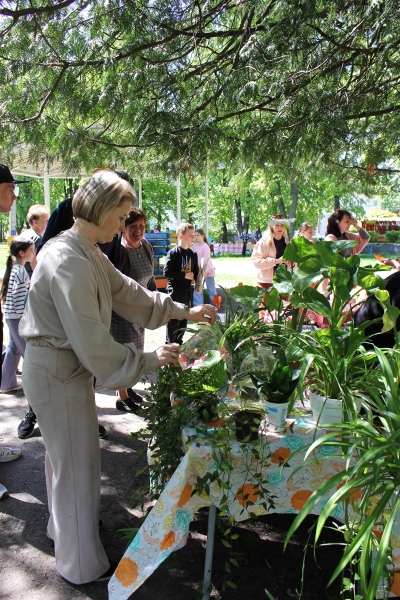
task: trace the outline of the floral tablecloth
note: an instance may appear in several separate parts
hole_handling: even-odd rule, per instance
[[[292,428],[284,433],[268,429],[260,440],[260,459],[255,462],[253,453],[249,452],[248,445],[234,441],[230,442],[230,459],[234,467],[229,476],[228,504],[230,513],[239,521],[248,518],[249,512],[260,515],[266,513],[259,491],[260,479],[252,476],[261,472],[263,485],[273,497],[275,508],[269,512],[288,513],[298,513],[313,491],[343,468],[344,462],[339,453],[339,447],[329,446],[318,448],[314,455],[315,459],[301,469],[295,469],[303,463],[304,453],[299,453],[291,457],[294,451],[312,442],[314,436],[322,435],[325,431],[316,430],[314,421],[301,417],[296,420]],[[197,437],[196,430],[184,428],[183,435],[187,451],[178,467],[123,557],[108,587],[110,600],[126,600],[155,570],[171,553],[186,544],[190,522],[199,508],[212,505],[219,506],[226,489],[221,489],[217,482],[210,484],[210,494],[192,494],[198,476],[203,477],[208,472],[213,473],[217,467],[207,435]],[[392,533],[392,547],[395,566],[400,567],[400,515]],[[391,595],[400,595],[400,575],[395,574]],[[339,505],[332,516],[343,522],[343,508]],[[314,513],[319,515],[329,496],[315,508]],[[282,468],[282,463],[287,459],[286,465]]]

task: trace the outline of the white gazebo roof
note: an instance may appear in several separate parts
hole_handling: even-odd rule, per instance
[[[34,162],[30,159],[31,147],[23,143],[19,143],[14,146],[15,157],[10,168],[11,172],[20,176],[26,176],[38,178],[79,178],[91,175],[83,171],[72,173],[67,173],[65,169],[59,161],[55,160],[48,162],[45,157],[38,156],[36,161]]]

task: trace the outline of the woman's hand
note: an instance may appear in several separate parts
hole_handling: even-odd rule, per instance
[[[357,230],[358,232],[361,228],[358,224],[358,223],[356,219],[351,219],[350,221],[350,225],[353,225]]]
[[[198,306],[187,309],[187,319],[196,322],[214,323],[216,319],[217,315],[216,309],[213,305],[209,304],[198,305]]]
[[[158,366],[160,367],[168,364],[171,365],[177,365],[179,357],[180,351],[180,345],[175,343],[173,344],[168,344],[161,346],[155,350],[158,360]]]

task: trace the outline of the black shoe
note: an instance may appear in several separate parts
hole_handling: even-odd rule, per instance
[[[103,426],[99,424],[98,429],[99,427],[99,438],[102,439],[106,438],[108,435],[108,433],[104,426]]]
[[[33,433],[37,420],[35,413],[29,411],[21,422],[18,427],[18,437],[21,439],[26,439],[30,437]]]
[[[110,560],[109,559],[110,566],[108,570],[102,575],[93,581],[96,582],[102,582],[110,580],[114,573],[118,565],[118,562]]]
[[[132,389],[133,388],[128,388],[127,391],[130,401],[131,400],[135,403],[139,404],[144,402],[144,398],[139,394]]]
[[[116,409],[120,411],[127,412],[132,414],[136,414],[140,407],[134,402],[129,398],[125,400],[118,399],[116,402]]]

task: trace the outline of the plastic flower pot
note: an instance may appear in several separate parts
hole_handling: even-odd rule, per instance
[[[247,442],[254,441],[258,439],[258,433],[260,424],[262,417],[260,413],[253,412],[249,411],[240,411],[235,414],[235,420],[236,436],[238,441],[242,441]]]
[[[309,398],[314,420],[318,423],[324,424],[337,423],[342,423],[342,400],[327,398],[309,389],[308,390]]]
[[[265,400],[266,419],[267,423],[273,425],[277,426],[281,426],[285,424],[287,416],[287,411],[289,402],[281,403],[276,403]]]

